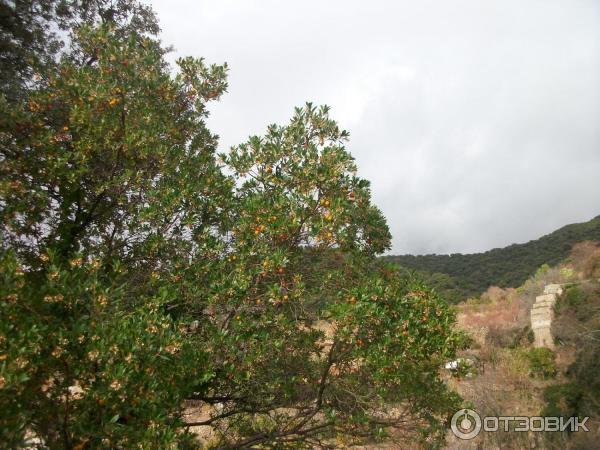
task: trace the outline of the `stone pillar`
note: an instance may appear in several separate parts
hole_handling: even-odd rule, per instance
[[[544,294],[554,294],[557,296],[561,296],[563,292],[561,284],[550,284],[545,286],[544,290]]]
[[[534,347],[546,347],[554,350],[554,343],[551,331],[551,326],[554,313],[554,306],[558,295],[562,294],[562,289],[560,285],[547,285],[544,290],[544,294],[536,297],[536,301],[532,308],[530,313],[531,321],[531,325],[534,335]]]

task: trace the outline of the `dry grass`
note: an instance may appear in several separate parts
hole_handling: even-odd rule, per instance
[[[457,322],[459,327],[469,332],[479,346],[485,346],[490,338],[494,340],[506,335],[507,339],[525,327],[529,325],[529,310],[531,306],[528,302],[524,302],[515,289],[504,289],[496,287],[491,287],[482,295],[481,299],[472,299],[458,306]]]
[[[477,344],[467,351],[464,356],[475,356],[480,362],[480,373],[470,378],[452,379],[448,382],[482,416],[538,416],[544,405],[542,394],[545,387],[560,380],[547,381],[530,377],[530,364],[524,353],[529,345],[523,334],[529,324],[529,314],[533,298],[542,293],[545,284],[556,280],[560,275],[559,270],[552,273],[544,273],[544,282],[533,279],[529,285],[530,292],[513,289],[490,288],[480,299],[468,301],[458,306],[458,326],[470,332]],[[475,439],[468,441],[459,440],[449,432],[447,450],[544,448],[543,434],[539,433],[521,433],[500,431],[495,433],[482,433]],[[564,371],[572,360],[572,356],[565,352],[559,352],[557,360],[560,369]]]

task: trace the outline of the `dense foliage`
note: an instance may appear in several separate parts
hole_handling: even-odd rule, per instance
[[[86,20],[68,23],[71,41],[61,54],[40,47],[43,63],[17,44],[10,52],[25,69],[12,73],[20,95],[0,97],[0,215],[1,219],[0,302],[0,443],[10,449],[28,444],[42,448],[184,448],[197,446],[189,425],[211,427],[215,447],[231,448],[333,445],[340,436],[359,440],[380,438],[393,429],[395,438],[437,447],[444,439],[446,419],[456,410],[458,398],[438,376],[441,362],[453,357],[461,338],[453,331],[454,317],[447,304],[411,276],[401,276],[374,258],[389,247],[390,235],[383,215],[370,201],[369,183],[357,176],[354,160],[344,147],[349,135],[332,120],[326,107],[297,108],[288,126],[270,126],[264,137],[255,136],[223,155],[216,155],[216,137],[205,127],[206,104],[226,90],[226,66],[207,66],[201,59],[178,59],[175,77],[167,65],[151,14],[131,0],[114,2],[98,2]],[[196,400],[209,414],[192,424],[183,413],[184,400]]]
[[[540,348],[532,348],[527,351],[525,355],[529,362],[531,375],[543,378],[552,378],[556,376],[558,371],[555,362],[556,356],[554,352],[547,348],[542,347]]]
[[[600,241],[600,215],[588,222],[568,225],[550,234],[524,244],[515,244],[502,248],[493,249],[486,252],[473,254],[429,255],[401,255],[384,257],[388,261],[394,262],[405,268],[417,271],[429,285],[433,287],[450,301],[457,302],[471,296],[477,296],[491,286],[509,287],[519,286],[543,264],[555,265],[568,257],[574,244],[583,241]]]
[[[574,355],[574,360],[568,367],[561,383],[544,388],[544,399],[545,405],[541,413],[548,416],[561,416],[565,417],[576,416],[582,418],[589,417],[588,423],[597,423],[600,413],[600,379],[598,375],[600,368],[600,343],[598,339],[600,332],[600,283],[598,279],[582,281],[569,286],[559,298],[555,307],[556,314],[552,324],[552,332],[557,342]],[[572,448],[592,448],[597,445],[598,431],[592,426],[589,433],[565,433],[561,436],[551,432],[547,437],[550,448],[565,448],[565,443],[573,443]],[[593,254],[591,259],[595,259]]]
[[[600,415],[600,381],[597,375],[600,368],[600,345],[598,338],[600,331],[600,282],[596,280],[589,280],[569,286],[559,299],[555,308],[556,317],[553,322],[552,331],[559,343],[577,349],[576,358],[567,371],[567,375],[576,391],[582,394],[577,397],[578,401],[575,405],[577,414],[595,416]]]
[[[156,34],[159,29],[156,19],[151,9],[146,5],[128,0],[20,0],[14,1],[0,0],[0,86],[0,90],[6,98],[13,100],[25,96],[35,76],[42,77],[50,70],[56,67],[59,55],[67,53],[74,58],[90,58],[90,55],[77,49],[77,40],[73,34],[76,28],[85,25],[92,25],[100,23],[118,25],[113,31],[123,37],[131,32]]]

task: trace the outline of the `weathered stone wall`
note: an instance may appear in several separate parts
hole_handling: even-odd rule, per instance
[[[536,301],[533,306],[530,313],[531,319],[531,325],[534,335],[534,347],[546,347],[554,350],[554,343],[551,331],[551,326],[554,314],[554,306],[558,296],[562,295],[562,286],[559,284],[549,284],[544,289],[544,293],[536,297]]]

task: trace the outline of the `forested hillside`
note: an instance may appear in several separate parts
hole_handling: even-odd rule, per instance
[[[600,215],[587,222],[568,225],[538,239],[522,244],[515,244],[502,248],[493,249],[482,253],[441,255],[409,255],[387,256],[386,259],[393,261],[405,268],[415,270],[450,301],[454,302],[466,297],[479,294],[492,285],[503,287],[520,285],[543,264],[555,265],[568,256],[573,244],[587,240],[600,241]]]

